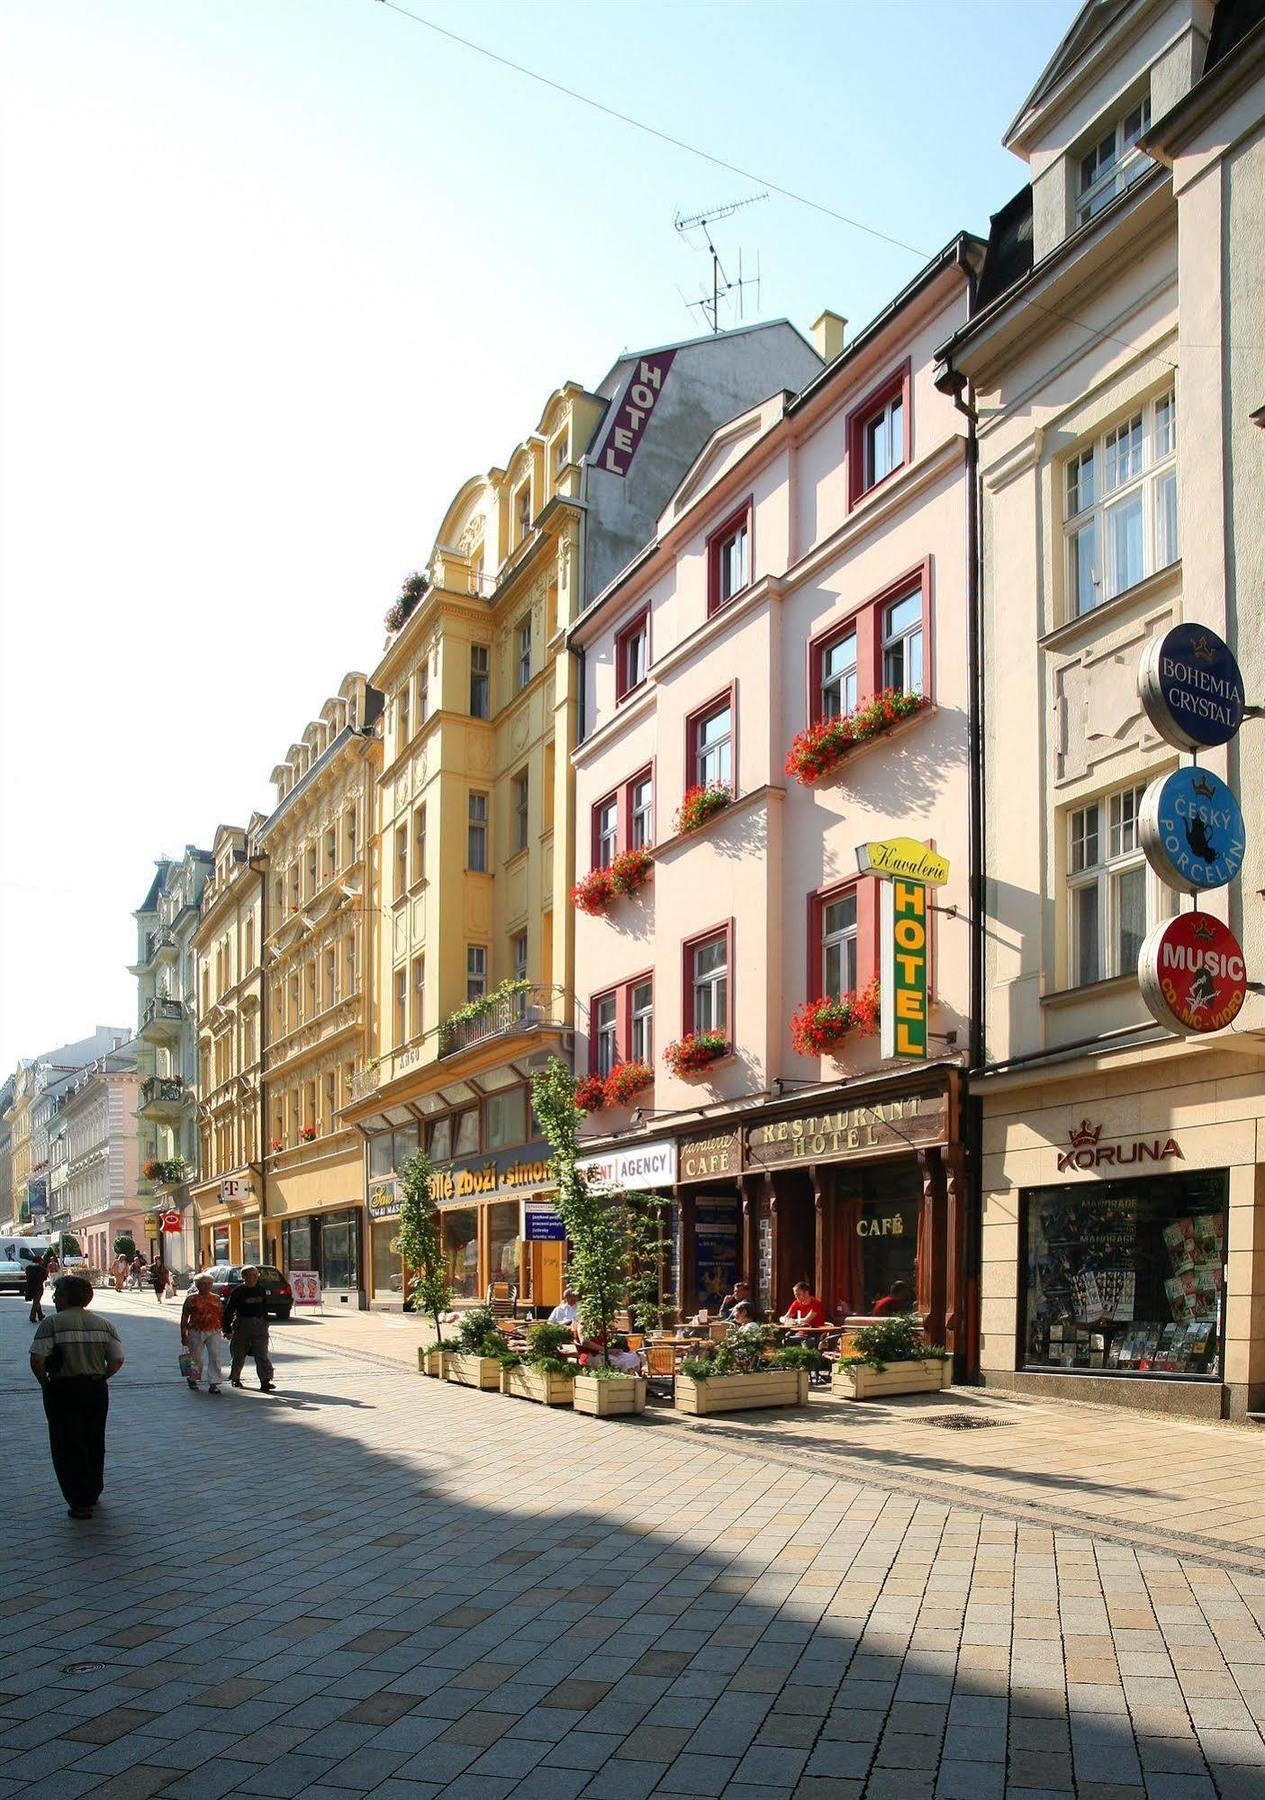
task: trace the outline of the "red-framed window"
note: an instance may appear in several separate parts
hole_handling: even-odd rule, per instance
[[[608,868],[620,848],[620,790],[615,790],[594,804],[592,811],[592,868]]]
[[[591,812],[591,864],[593,868],[609,867],[615,855],[632,848],[652,848],[654,840],[655,793],[654,763],[645,766],[593,805]]]
[[[616,700],[621,701],[641,685],[647,677],[650,657],[650,616],[648,608],[644,608],[618,632],[615,641],[616,685]]]
[[[911,364],[908,359],[885,378],[847,417],[848,502],[850,507],[912,459]]]
[[[753,577],[754,526],[753,499],[749,496],[707,538],[708,580],[708,615],[715,613],[751,584]]]
[[[719,780],[737,794],[737,686],[736,682],[690,714],[686,721],[685,764],[687,788]]]
[[[655,1038],[653,972],[646,971],[592,997],[590,1002],[589,1073],[605,1077],[617,1063],[633,1060],[653,1065]]]
[[[821,888],[807,897],[807,964],[806,999],[815,1000],[865,988],[878,972],[880,951],[877,883],[873,877],[856,877]]]
[[[682,1001],[682,1029],[684,1034],[704,1030],[722,1032],[732,1040],[734,1012],[734,930],[732,919],[685,940],[682,947],[683,982]]]
[[[847,711],[886,686],[931,695],[932,562],[929,557],[810,640],[807,663],[807,715],[811,724]]]

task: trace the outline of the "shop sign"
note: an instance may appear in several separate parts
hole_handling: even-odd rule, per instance
[[[1215,775],[1196,766],[1186,766],[1153,781],[1145,790],[1139,814],[1139,837],[1148,860],[1165,885],[1193,893],[1211,890],[1226,885],[1238,876],[1245,851],[1245,824],[1239,804],[1231,789]]]
[[[1151,724],[1166,742],[1193,752],[1227,743],[1239,731],[1244,713],[1243,684],[1238,664],[1230,648],[1214,631],[1195,623],[1182,623],[1146,644],[1138,672],[1138,693]]]
[[[288,1271],[287,1277],[292,1293],[294,1304],[300,1306],[322,1306],[322,1297],[320,1279],[315,1273],[304,1271]]]
[[[1100,1141],[1103,1128],[1102,1122],[1094,1125],[1086,1118],[1068,1132],[1071,1148],[1057,1152],[1057,1171],[1111,1169],[1125,1167],[1145,1162],[1159,1162],[1175,1158],[1184,1161],[1184,1154],[1174,1138],[1137,1139],[1104,1144]]]
[[[900,837],[867,843],[857,847],[858,870],[862,873],[891,879],[899,876],[931,886],[943,886],[949,879],[950,865],[948,860],[932,851],[924,844],[910,837]]]
[[[176,1211],[166,1211],[160,1215],[160,1226],[163,1233],[178,1233],[181,1229],[181,1214]]]
[[[856,1226],[857,1235],[864,1237],[899,1237],[905,1235],[905,1222],[903,1214],[897,1213],[890,1216],[859,1217]]]
[[[883,1099],[841,1107],[831,1112],[774,1120],[746,1128],[746,1158],[749,1168],[774,1168],[793,1164],[844,1159],[947,1141],[947,1103],[943,1095]]]
[[[578,1159],[576,1169],[587,1176],[595,1187],[609,1187],[624,1191],[648,1191],[675,1184],[677,1174],[677,1147],[674,1139],[646,1143],[636,1143]]]
[[[1232,1023],[1244,1003],[1247,989],[1246,961],[1236,938],[1226,925],[1207,913],[1187,912],[1156,926],[1144,941],[1139,954],[1138,972],[1140,991],[1152,1015],[1162,1024],[1181,1033],[1204,1033],[1219,1030]]]
[[[880,1055],[885,1059],[927,1060],[928,1053],[927,1010],[927,976],[928,942],[926,903],[928,890],[921,882],[900,878],[884,883],[881,895],[880,1016]]]
[[[566,1228],[560,1215],[548,1201],[524,1200],[522,1204],[522,1237],[528,1242],[566,1242]]]
[[[222,1177],[219,1184],[219,1196],[222,1204],[244,1204],[249,1192],[246,1181],[240,1177]]]
[[[717,1204],[700,1199],[695,1208],[694,1228],[696,1297],[698,1305],[715,1311],[736,1280],[738,1264],[738,1225],[736,1200]]]
[[[713,1179],[737,1178],[741,1169],[741,1136],[737,1130],[687,1138],[678,1140],[679,1180],[683,1182]]]
[[[664,383],[675,356],[675,351],[665,351],[639,360],[620,401],[611,416],[610,425],[592,459],[597,466],[622,478],[627,475],[650,418],[661,397]]]
[[[397,1178],[391,1177],[373,1181],[369,1184],[367,1204],[370,1218],[375,1220],[396,1217],[400,1212],[400,1200]]]
[[[488,1156],[474,1156],[450,1162],[434,1170],[431,1179],[431,1196],[438,1204],[474,1198],[492,1198],[513,1196],[525,1189],[552,1187],[554,1182],[547,1143],[539,1140]]]

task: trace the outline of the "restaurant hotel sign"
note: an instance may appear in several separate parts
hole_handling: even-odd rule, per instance
[[[619,402],[610,415],[610,422],[598,448],[591,458],[594,465],[621,478],[627,475],[650,418],[661,397],[665,381],[674,359],[675,351],[664,351],[640,359]]]
[[[746,1129],[746,1162],[750,1168],[772,1168],[903,1150],[923,1145],[947,1142],[948,1122],[947,1097],[941,1094],[878,1099],[872,1103],[847,1105],[831,1111],[768,1121]]]

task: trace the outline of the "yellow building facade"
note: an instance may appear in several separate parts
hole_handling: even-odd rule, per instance
[[[327,1302],[358,1305],[364,1284],[362,1236],[364,1163],[361,1136],[341,1115],[369,1052],[372,1025],[368,976],[376,887],[375,785],[381,762],[380,697],[360,673],[349,674],[272,774],[278,804],[253,832],[251,848],[265,870],[263,960],[264,1260],[291,1270],[310,1270],[320,1275]]]
[[[264,821],[256,817],[248,828],[220,826],[213,842],[213,870],[202,891],[199,922],[193,937],[198,1037],[198,1178],[191,1191],[196,1207],[198,1266],[262,1261],[263,1125],[262,1115],[264,872],[250,855],[250,836]]]

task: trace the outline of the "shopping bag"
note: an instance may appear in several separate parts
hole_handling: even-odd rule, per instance
[[[186,1349],[180,1352],[178,1360],[179,1372],[186,1381],[194,1376],[195,1364],[190,1352]]]

